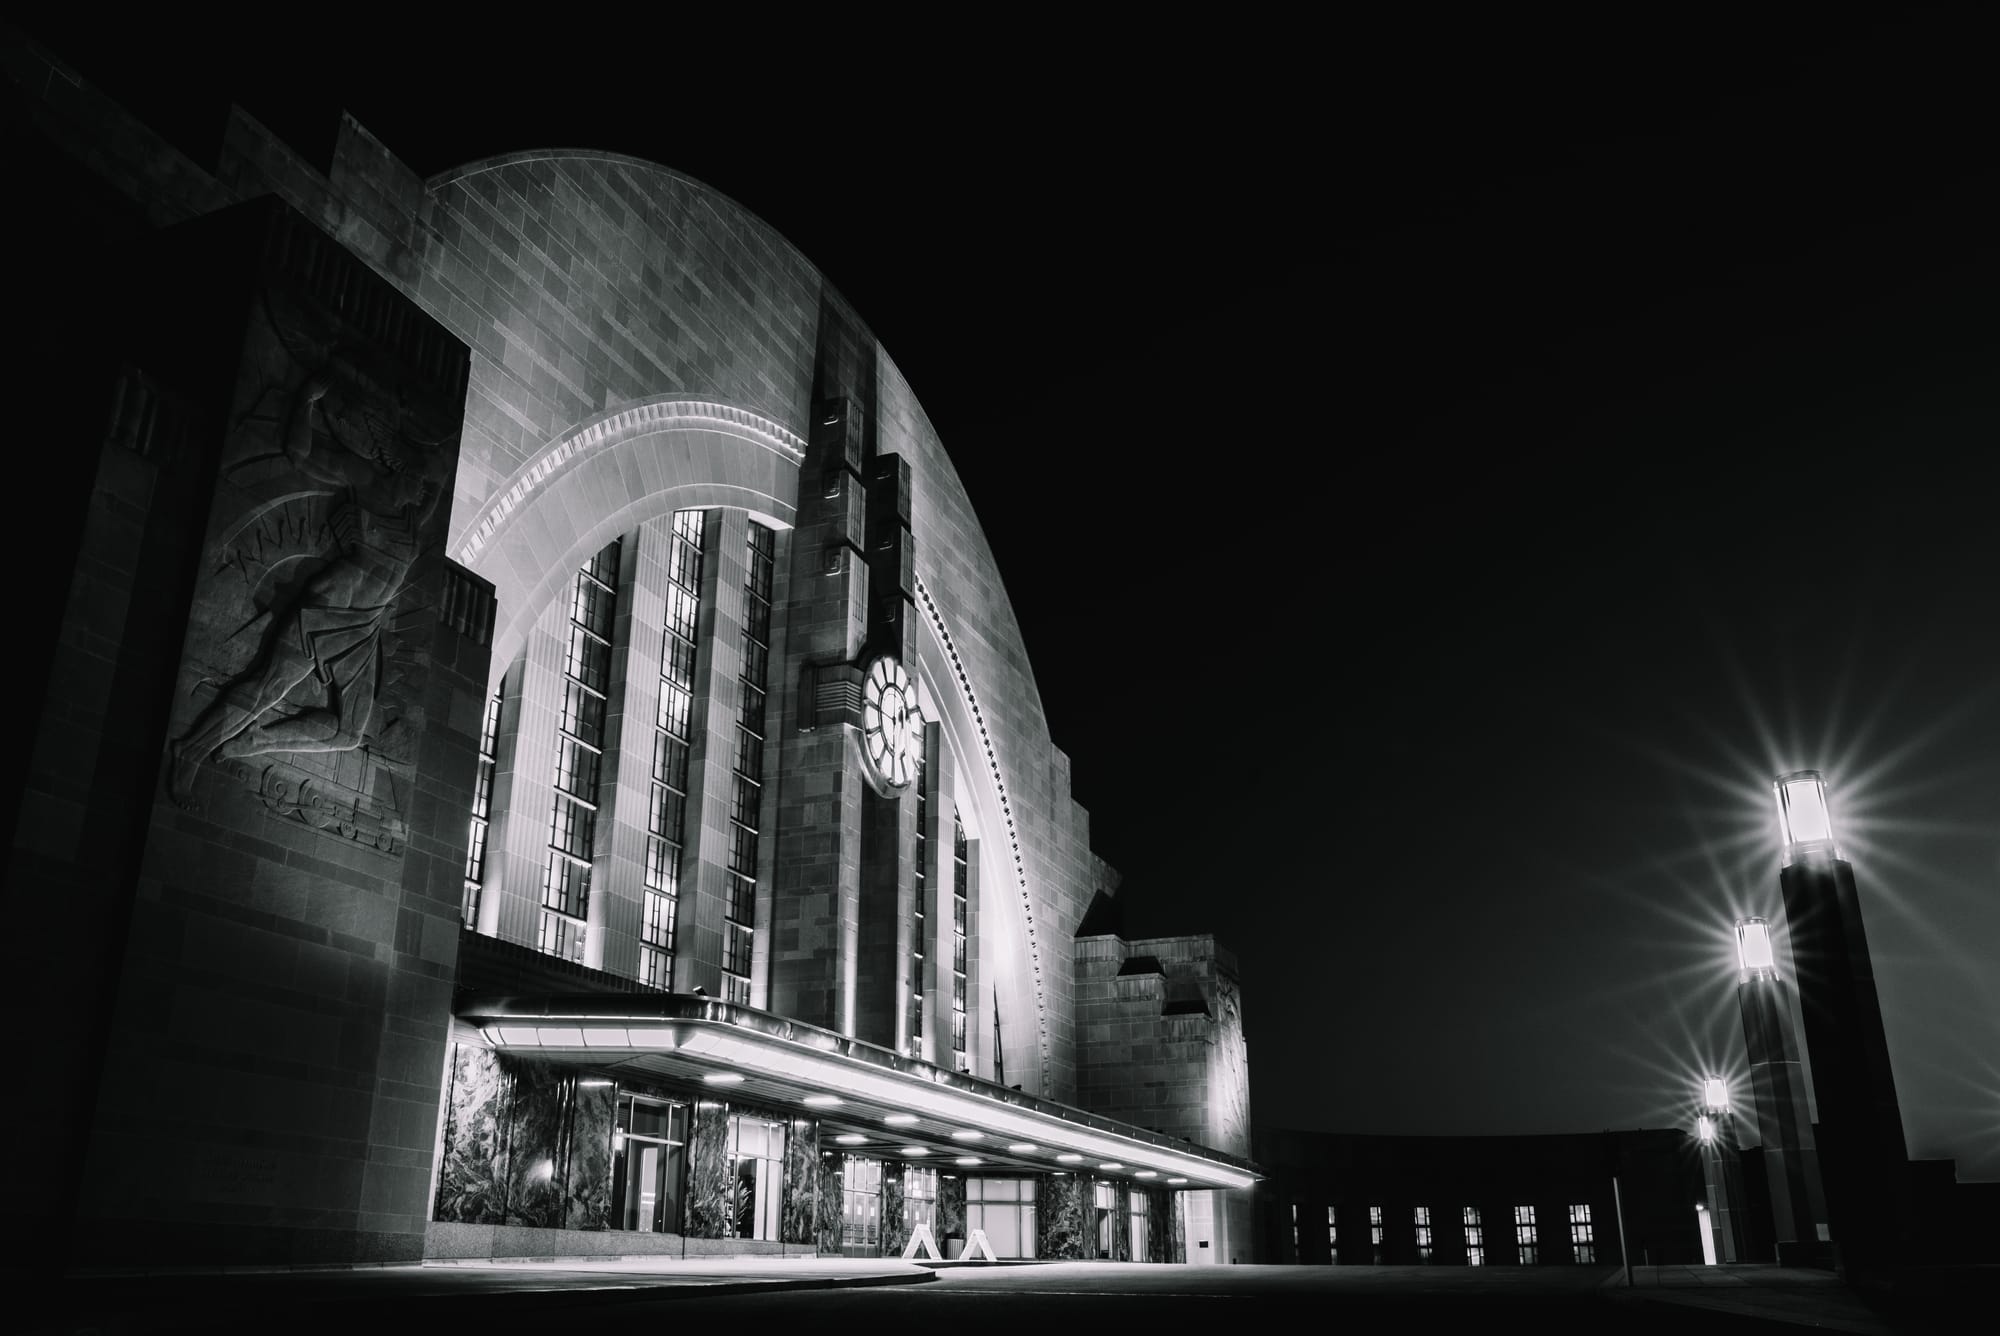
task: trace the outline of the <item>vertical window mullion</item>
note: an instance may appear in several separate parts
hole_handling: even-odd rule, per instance
[[[544,872],[539,948],[546,953],[581,962],[585,947],[606,699],[610,684],[611,635],[616,615],[616,581],[621,543],[614,539],[575,574],[569,610],[570,621],[564,660],[564,701],[556,742],[552,806]]]
[[[756,887],[759,871],[759,809],[761,802],[761,759],[765,734],[764,715],[768,674],[770,602],[774,569],[774,532],[752,521],[747,535],[741,713],[738,720],[730,866],[732,887],[726,908],[723,970],[726,1001],[747,1006],[751,999],[751,973],[754,948]]]
[[[674,514],[667,552],[667,584],[647,828],[647,855],[643,886],[640,982],[664,990],[670,988],[677,929],[679,881],[684,850],[689,767],[694,719],[694,673],[698,639],[700,590],[705,511],[685,509]]]

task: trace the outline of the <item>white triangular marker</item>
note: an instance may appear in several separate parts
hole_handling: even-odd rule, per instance
[[[931,1260],[943,1260],[928,1224],[920,1224],[912,1234],[902,1254],[904,1261],[914,1257],[920,1247]]]
[[[983,1251],[987,1262],[997,1262],[997,1257],[993,1251],[983,1229],[972,1229],[961,1258],[968,1259],[973,1258],[976,1253]]]

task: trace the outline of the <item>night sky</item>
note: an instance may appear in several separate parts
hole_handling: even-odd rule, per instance
[[[1961,1179],[2000,1179],[2000,232],[1991,131],[2000,115],[1979,34],[1928,20],[1847,28],[1690,22],[1677,11],[1654,27],[1496,24],[1255,31],[841,30],[773,36],[768,26],[507,34],[269,35],[225,45],[124,28],[113,47],[46,21],[41,31],[88,77],[189,126],[229,94],[285,134],[314,135],[341,104],[421,172],[531,146],[601,147],[655,159],[732,194],[793,240],[870,321],[940,429],[992,542],[1099,852],[1123,871],[1127,935],[1213,930],[1241,959],[1258,1123],[1361,1132],[1529,1132],[1688,1124],[1698,1074],[1746,1075],[1728,928],[1741,913],[1779,917],[1773,775],[1825,769],[1840,838],[1859,880],[1912,1154],[1957,1158]]]

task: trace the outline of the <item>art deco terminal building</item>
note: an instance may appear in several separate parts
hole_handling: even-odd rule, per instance
[[[18,217],[16,319],[37,345],[15,363],[18,478],[44,526],[15,624],[27,681],[6,780],[14,820],[7,902],[16,930],[19,1201],[9,1248],[55,1265],[256,1264],[663,1251],[898,1252],[922,1225],[941,1243],[983,1235],[998,1255],[1249,1261],[1247,1063],[1234,962],[1207,937],[1131,942],[1099,929],[1118,878],[1092,851],[1001,577],[949,455],[887,351],[803,254],[732,200],[657,164],[591,151],[520,152],[421,179],[351,120],[320,145],[285,143],[239,110],[172,141],[25,38],[7,36],[4,116]]]

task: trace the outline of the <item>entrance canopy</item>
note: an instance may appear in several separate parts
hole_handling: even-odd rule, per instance
[[[819,1121],[832,1142],[853,1153],[964,1170],[1071,1172],[1120,1177],[1187,1190],[1247,1188],[1261,1177],[1248,1160],[1014,1090],[782,1017],[704,997],[670,994],[618,995],[591,994],[530,997],[472,996],[461,1000],[456,1016],[495,1048],[517,1055],[702,1087],[722,1099],[741,1099]]]

